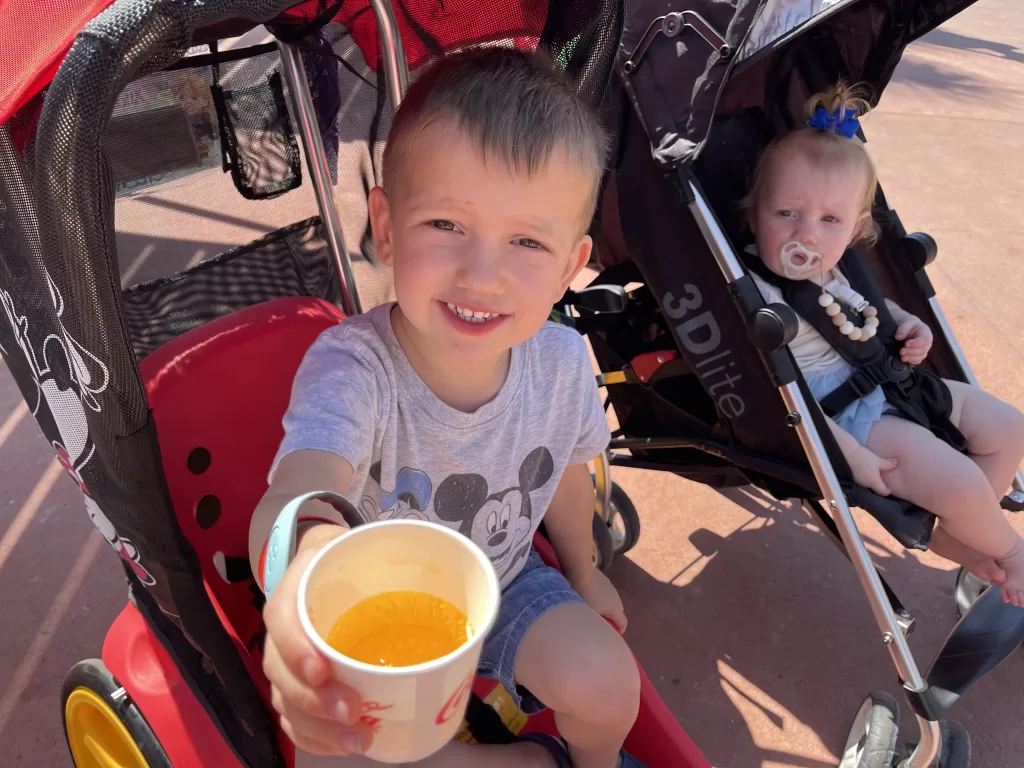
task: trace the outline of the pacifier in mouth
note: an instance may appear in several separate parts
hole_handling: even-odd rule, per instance
[[[786,243],[780,250],[780,260],[785,276],[790,279],[802,279],[809,274],[820,270],[823,260],[821,254],[798,241],[794,240]]]

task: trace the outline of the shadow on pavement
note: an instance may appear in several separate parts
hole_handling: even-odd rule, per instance
[[[963,35],[943,29],[936,29],[920,41],[925,44],[963,50],[967,50],[1017,62],[1024,63],[1024,51],[1011,44],[1001,43]]]
[[[733,768],[759,768],[766,764],[813,768],[836,765],[820,759],[824,751],[838,758],[859,703],[874,689],[900,694],[896,675],[852,568],[802,509],[744,488],[724,493],[751,513],[751,519],[725,537],[704,528],[693,531],[689,540],[701,555],[669,583],[659,581],[624,557],[614,563],[611,576],[621,593],[630,619],[628,638],[634,651],[668,705],[713,764]],[[951,598],[953,572],[926,566],[912,556],[895,554],[868,533],[864,541],[887,580],[916,613],[919,627],[910,640],[919,666],[924,670],[955,621]],[[1024,684],[1024,662],[1014,657],[967,695],[952,715],[970,729],[977,716],[987,721],[980,731],[1016,730],[1019,708],[1013,703]],[[1006,743],[975,744],[975,766],[1011,765],[1017,744],[1008,736]],[[918,738],[913,715],[900,696],[904,741]],[[913,583],[923,581],[939,600],[919,601]],[[701,734],[731,732],[733,737],[702,744]],[[785,728],[791,752],[775,749]],[[1006,722],[993,730],[993,717]]]

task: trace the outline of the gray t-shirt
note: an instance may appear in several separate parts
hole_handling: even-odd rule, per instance
[[[524,565],[535,534],[567,465],[586,463],[606,448],[610,435],[585,343],[574,329],[547,322],[532,338],[512,349],[508,377],[495,398],[471,414],[457,410],[440,401],[414,371],[393,333],[389,303],[326,330],[309,349],[296,375],[289,408],[284,418],[285,436],[273,466],[286,454],[303,448],[327,451],[345,458],[355,469],[349,495],[367,521],[414,517],[441,523],[468,536],[491,557],[503,588],[508,585]]]

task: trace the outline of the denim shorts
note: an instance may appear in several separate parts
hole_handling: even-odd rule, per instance
[[[478,668],[478,675],[500,682],[523,714],[532,715],[544,710],[546,706],[524,688],[515,684],[515,665],[519,649],[527,632],[542,614],[559,604],[584,602],[559,571],[544,564],[537,552],[532,550],[521,571],[502,593],[498,615],[492,630],[484,642]]]
[[[899,411],[888,402],[880,385],[867,395],[854,401],[841,411],[832,417],[835,423],[854,437],[859,444],[864,445],[873,425],[884,415],[892,414],[899,415]],[[846,382],[855,370],[851,365],[845,363],[832,369],[806,375],[805,379],[812,394],[819,401],[829,394],[836,388]]]

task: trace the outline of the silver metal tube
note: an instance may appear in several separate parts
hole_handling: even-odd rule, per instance
[[[595,462],[595,484],[597,511],[600,518],[606,522],[610,522],[611,498],[612,483],[610,476],[610,460],[609,451],[607,450],[601,453]]]
[[[407,59],[393,8],[389,0],[369,0],[377,23],[381,44],[385,80],[393,111],[397,110],[408,88],[409,74]]]
[[[732,283],[744,276],[745,270],[733,251],[732,246],[700,191],[693,182],[688,180],[687,183],[692,191],[693,201],[688,206],[693,214],[695,219],[727,280]]]
[[[940,726],[938,722],[926,720],[919,715],[916,716],[921,736],[921,740],[909,758],[900,764],[900,768],[931,768],[936,765],[941,747],[942,736]]]
[[[282,74],[287,85],[302,141],[308,169],[312,182],[329,250],[335,263],[341,286],[343,310],[350,316],[361,312],[351,260],[345,246],[339,218],[335,208],[329,170],[309,88],[298,47],[294,45],[278,41],[282,62]]]
[[[929,303],[943,334],[965,374],[967,381],[975,386],[979,385],[977,379],[967,360],[965,355],[956,338],[936,296],[929,298]],[[1019,467],[1013,480],[1014,491],[1024,492],[1024,473]]]
[[[797,384],[793,382],[780,387],[780,391],[789,411],[799,417],[796,430],[828,508],[834,516],[845,547],[866,595],[901,678],[912,691],[923,691],[927,687],[917,667],[896,617],[889,603],[876,570],[857,528],[853,517],[819,434],[813,423],[812,413]]]

